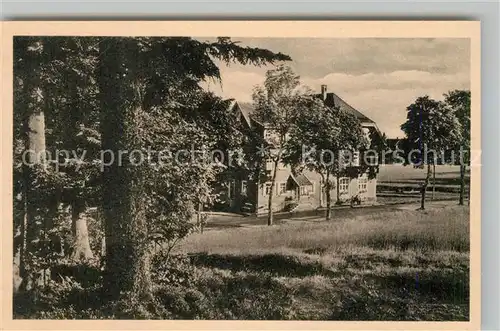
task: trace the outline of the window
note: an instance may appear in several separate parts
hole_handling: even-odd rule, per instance
[[[301,186],[300,189],[300,195],[305,196],[303,195],[308,195],[313,192],[313,187],[310,185],[304,185],[306,186]]]
[[[359,151],[355,151],[354,153],[353,151],[353,155],[352,164],[354,166],[359,166],[360,162],[360,155]]]
[[[348,150],[342,150],[340,153],[340,162],[341,167],[348,167],[351,163],[353,159],[353,154]]]
[[[242,195],[246,195],[247,193],[247,182],[246,180],[242,180],[241,183],[241,193]]]
[[[280,184],[279,182],[278,191],[278,195],[280,195],[286,193],[286,182],[281,182]]]
[[[339,181],[339,191],[342,193],[346,193],[348,192],[349,184],[349,178],[340,178]]]
[[[266,170],[271,171],[274,169],[274,161],[269,159],[269,160],[266,161]]]
[[[358,180],[358,189],[360,193],[363,193],[367,191],[367,182],[368,182],[366,177],[360,177]]]
[[[371,143],[370,129],[365,127],[362,128],[363,134],[364,136],[367,141],[367,144],[366,146],[368,149]]]
[[[265,185],[264,183],[263,194],[265,196],[267,196],[271,194],[271,183],[266,183]]]

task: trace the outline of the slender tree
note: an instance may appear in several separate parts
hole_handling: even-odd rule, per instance
[[[254,89],[253,100],[256,107],[255,117],[265,126],[264,130],[264,134],[267,138],[262,149],[263,158],[266,163],[270,161],[272,165],[271,172],[269,176],[269,180],[271,184],[268,199],[268,225],[273,225],[273,200],[276,177],[279,165],[282,161],[285,150],[285,144],[292,129],[296,118],[300,111],[299,100],[301,93],[299,76],[295,74],[289,66],[281,65],[274,69],[267,71],[265,81],[263,86],[258,86]]]
[[[71,239],[69,256],[73,261],[78,262],[90,259],[94,257],[91,247],[87,221],[88,216],[87,209],[89,205],[96,205],[100,187],[98,165],[100,155],[99,110],[96,98],[97,88],[94,77],[97,61],[97,38],[70,37],[56,39],[60,55],[54,59],[52,81],[56,84],[54,94],[59,95],[57,106],[60,110],[53,116],[52,127],[53,125],[51,145],[66,152],[59,156],[60,162],[59,170],[64,177],[63,184],[60,190],[63,197],[59,203],[65,206],[69,205],[71,210]]]
[[[331,175],[336,173],[337,165],[335,156],[338,152],[339,139],[341,128],[338,117],[335,112],[325,106],[321,100],[313,97],[309,97],[303,96],[298,104],[303,108],[297,118],[296,125],[291,132],[284,158],[284,162],[301,171],[302,167],[319,173],[321,177],[322,187],[326,195],[326,212],[325,217],[328,221],[331,217],[331,191],[333,186]]]
[[[425,199],[427,188],[429,184],[432,172],[430,167],[436,162],[436,153],[455,143],[460,137],[460,124],[450,109],[446,107],[443,102],[435,101],[427,96],[416,98],[414,103],[407,107],[407,121],[401,125],[401,129],[406,133],[408,148],[419,152],[418,158],[418,162],[427,165],[427,169],[426,176],[421,188],[421,205],[420,209],[425,210]]]
[[[22,279],[21,288],[26,289],[38,284],[41,276],[33,266],[32,260],[39,257],[45,242],[41,236],[45,235],[44,228],[46,220],[42,194],[37,188],[38,179],[46,170],[46,161],[45,114],[47,102],[43,81],[43,66],[45,53],[43,41],[39,38],[24,37],[16,40],[15,55],[15,61],[16,78],[20,92],[15,107],[19,114],[22,127],[20,135],[24,141],[24,150],[21,156],[23,180],[21,197],[24,205],[19,232],[19,274]]]
[[[338,121],[341,128],[337,150],[337,161],[338,165],[334,174],[337,181],[337,203],[340,203],[341,199],[340,194],[339,180],[341,175],[358,176],[360,171],[364,171],[370,167],[360,163],[363,167],[353,167],[352,164],[354,153],[366,148],[370,142],[369,137],[365,137],[359,120],[352,114],[340,109],[333,109],[334,113],[338,117]]]
[[[338,190],[338,174],[346,170],[338,156],[348,151],[353,153],[363,146],[367,144],[359,122],[355,116],[340,109],[326,107],[320,99],[313,97],[303,96],[297,103],[301,110],[297,118],[295,126],[291,132],[284,160],[295,168],[305,168],[320,173],[326,197],[326,210],[325,217],[328,221],[331,217],[331,193],[333,186],[333,178],[337,178],[337,192]]]
[[[466,90],[454,90],[445,95],[445,102],[453,111],[461,126],[461,138],[462,138],[458,147],[458,151],[460,155],[458,162],[460,167],[460,188],[459,205],[464,205],[464,199],[466,183],[466,172],[470,157],[470,111],[471,103],[470,99],[471,95],[470,91]]]

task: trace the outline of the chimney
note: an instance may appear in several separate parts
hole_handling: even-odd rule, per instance
[[[321,85],[321,92],[322,100],[325,101],[327,96],[327,85]]]

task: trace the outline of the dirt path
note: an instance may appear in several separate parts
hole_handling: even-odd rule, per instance
[[[258,227],[267,225],[267,217],[246,216],[247,217],[236,214],[224,213],[217,213],[210,216],[205,230],[219,230],[227,228],[244,227]],[[420,207],[420,203],[405,203],[403,204],[377,205],[352,208],[348,207],[337,207],[332,209],[332,222],[339,218],[357,217],[380,211],[416,210]],[[309,221],[323,221],[324,210],[316,210],[294,215],[280,215],[276,214],[275,221],[276,225],[282,224]],[[458,205],[456,201],[430,201],[425,203],[427,209],[445,208]]]

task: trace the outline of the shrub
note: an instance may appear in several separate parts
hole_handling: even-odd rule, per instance
[[[239,273],[234,276],[223,277],[222,282],[208,278],[203,281],[198,282],[198,289],[208,298],[213,310],[206,314],[206,318],[227,319],[270,320],[291,319],[291,308],[292,299],[288,289],[282,284],[268,275],[264,274],[250,275],[243,273]]]
[[[189,260],[186,256],[178,255],[165,256],[165,253],[159,253],[153,257],[151,272],[152,272],[152,278],[155,283],[161,286],[174,285],[180,285],[187,286],[192,285],[194,269]]]
[[[211,318],[211,313],[215,309],[207,299],[204,294],[193,288],[189,288],[182,286],[166,286],[159,289],[156,293],[158,300],[165,310],[171,313],[173,318],[180,319],[206,319]]]
[[[64,309],[70,299],[75,293],[83,291],[82,285],[72,278],[67,276],[65,277],[60,277],[60,281],[49,280],[44,287],[35,288],[31,290],[20,292],[15,294],[13,300],[15,317],[21,317],[44,312],[54,312],[55,315],[63,315],[63,311],[58,308]]]

